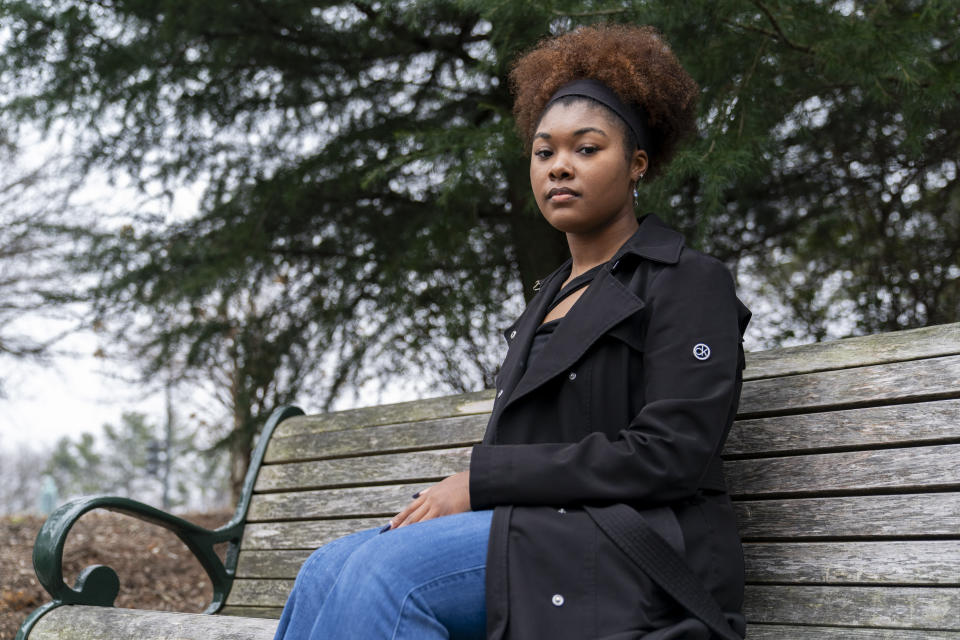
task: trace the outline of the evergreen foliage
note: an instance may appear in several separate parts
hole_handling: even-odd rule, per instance
[[[170,441],[168,450],[162,439],[162,429],[151,423],[145,415],[137,412],[124,412],[118,425],[104,424],[98,437],[92,433],[84,432],[75,437],[63,436],[57,442],[43,468],[57,483],[62,500],[86,494],[104,493],[134,498],[159,505],[161,500],[160,469],[151,469],[149,462],[151,445],[160,445],[160,457],[169,456],[171,464],[170,493],[171,506],[181,507],[189,503],[207,505],[224,497],[226,475],[222,471],[212,474],[207,461],[208,452],[198,451],[193,434],[181,434]],[[214,456],[222,464],[222,456]]]
[[[0,17],[11,33],[0,56],[1,126],[13,132],[20,123],[72,123],[84,166],[129,172],[146,187],[196,181],[208,185],[198,216],[184,221],[140,223],[97,236],[85,267],[103,276],[95,293],[102,317],[126,317],[124,332],[159,369],[175,361],[186,371],[205,372],[213,361],[229,383],[240,459],[266,410],[307,390],[318,409],[367,377],[411,376],[456,391],[489,386],[499,355],[497,333],[522,306],[522,297],[563,259],[563,240],[538,219],[529,192],[526,160],[513,130],[506,76],[511,59],[545,35],[603,20],[658,26],[702,89],[699,132],[661,179],[643,187],[642,204],[682,229],[693,244],[727,261],[740,276],[747,303],[776,299],[780,311],[758,317],[759,343],[905,328],[960,318],[960,43],[960,11],[953,0],[730,0],[677,3],[637,0],[319,2],[195,0],[0,0]]]
[[[47,157],[44,162],[27,166],[15,148],[4,148],[0,140],[0,166],[4,167],[0,179],[0,399],[6,398],[4,380],[24,376],[23,372],[15,370],[24,360],[43,361],[48,357],[54,344],[79,323],[79,318],[70,311],[70,303],[76,301],[75,278],[69,277],[66,259],[73,247],[61,235],[70,214],[68,199],[72,186],[62,158]],[[30,330],[39,318],[48,326],[48,336],[39,336]]]

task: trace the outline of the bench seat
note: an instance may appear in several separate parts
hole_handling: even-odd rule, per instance
[[[273,620],[172,612],[125,609],[80,605],[58,607],[43,616],[34,628],[30,636],[31,640],[103,640],[107,638],[126,638],[145,640],[271,640],[276,629],[277,621]]]

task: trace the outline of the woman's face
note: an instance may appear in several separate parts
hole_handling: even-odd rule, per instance
[[[543,215],[552,226],[568,234],[587,235],[601,231],[627,217],[634,218],[632,191],[633,185],[646,168],[647,157],[644,151],[636,151],[629,162],[623,145],[624,133],[622,124],[602,107],[585,101],[554,105],[542,117],[534,137],[530,165],[530,179],[536,201]]]

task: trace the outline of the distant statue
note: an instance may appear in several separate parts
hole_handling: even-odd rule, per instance
[[[38,501],[38,508],[42,515],[50,515],[54,509],[58,506],[59,500],[59,495],[57,486],[53,478],[49,475],[44,475]]]

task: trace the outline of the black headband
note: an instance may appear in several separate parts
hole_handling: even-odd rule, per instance
[[[574,95],[588,97],[606,106],[623,120],[636,138],[639,148],[651,152],[648,147],[649,137],[646,125],[646,113],[642,106],[629,106],[622,102],[615,92],[603,83],[594,79],[585,78],[572,81],[559,88],[552,96],[544,108],[544,114],[553,103],[564,97]]]

